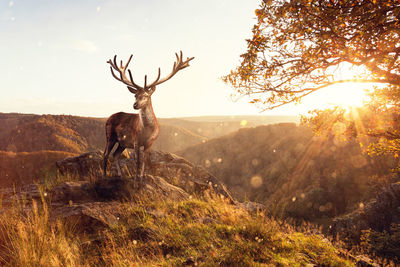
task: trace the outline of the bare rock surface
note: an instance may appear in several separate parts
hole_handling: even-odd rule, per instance
[[[266,209],[265,205],[261,204],[261,203],[246,201],[247,202],[239,203],[238,204],[239,206],[245,209],[250,212],[253,212],[262,211]]]
[[[122,203],[114,201],[112,202],[99,202],[79,203],[75,203],[71,202],[67,205],[56,206],[52,208],[51,215],[51,221],[60,220],[69,222],[74,225],[77,232],[83,232],[90,233],[94,232],[99,229],[109,227],[113,227],[117,225],[119,221],[122,208]]]
[[[100,202],[117,201],[136,201],[144,198],[152,200],[168,200],[178,201],[188,199],[189,195],[182,189],[166,182],[163,178],[150,175],[146,175],[143,180],[143,184],[136,183],[134,179],[115,177],[101,179],[93,183],[87,181],[69,182],[65,182],[55,187],[52,192],[51,197],[51,201],[52,205],[60,205],[72,203],[84,203],[100,201]]]
[[[94,152],[89,152],[73,157],[69,157],[65,159],[57,161],[56,165],[61,174],[75,175],[80,177],[99,176],[102,164],[101,157],[102,153],[99,151]]]

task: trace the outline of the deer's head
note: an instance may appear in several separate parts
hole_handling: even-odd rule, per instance
[[[152,94],[155,90],[155,85],[150,91],[138,90],[134,93],[135,97],[135,102],[133,106],[134,109],[139,110],[143,108],[148,105],[151,101],[151,96]],[[132,90],[129,86],[128,88],[132,93]]]
[[[151,102],[151,95],[155,92],[156,86],[168,80],[174,76],[177,72],[189,66],[189,62],[195,57],[189,58],[182,62],[183,55],[181,50],[179,54],[175,54],[177,59],[174,63],[173,68],[170,74],[160,80],[161,72],[160,68],[158,68],[158,75],[154,82],[148,85],[147,82],[147,75],[145,75],[144,83],[143,87],[136,84],[133,80],[131,70],[127,68],[131,60],[133,55],[131,55],[126,64],[123,64],[122,59],[120,62],[120,67],[118,67],[116,59],[117,56],[115,55],[113,60],[109,60],[106,62],[110,64],[111,73],[113,77],[119,81],[127,85],[129,91],[135,95],[134,109],[142,109]],[[119,73],[119,78],[114,72],[114,70]],[[126,73],[128,69],[129,79],[127,78]]]

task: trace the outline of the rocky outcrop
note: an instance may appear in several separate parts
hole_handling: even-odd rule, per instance
[[[93,232],[100,228],[108,227],[112,227],[118,224],[119,220],[123,218],[125,213],[124,209],[128,206],[140,201],[167,200],[179,201],[189,199],[189,195],[181,189],[166,182],[160,177],[156,177],[148,175],[144,178],[144,182],[140,187],[131,179],[117,177],[113,178],[102,179],[95,182],[82,181],[76,182],[66,182],[59,185],[54,188],[51,193],[51,204],[52,206],[51,217],[53,221],[59,219],[73,223],[78,231],[89,233]]]
[[[66,182],[55,187],[51,193],[51,202],[53,206],[52,218],[56,219],[71,220],[82,231],[91,233],[96,228],[115,225],[122,218],[124,206],[133,204],[139,201],[167,200],[178,201],[189,199],[191,195],[212,195],[226,199],[233,204],[237,204],[242,208],[252,211],[263,209],[263,205],[251,203],[242,204],[237,202],[222,183],[202,167],[194,165],[186,160],[171,153],[156,151],[150,153],[150,162],[146,165],[145,176],[140,187],[135,178],[136,161],[127,154],[120,159],[123,178],[116,176],[116,169],[111,159],[108,165],[107,177],[103,177],[102,165],[103,159],[101,151],[91,152],[57,161],[57,166],[61,174],[74,176],[79,182]],[[152,215],[162,216],[155,210],[147,212]]]
[[[151,151],[150,156],[150,161],[146,168],[146,173],[152,175],[152,177],[162,177],[168,183],[183,189],[187,194],[202,194],[211,190],[218,195],[229,200],[232,203],[237,203],[223,184],[215,177],[206,171],[203,167],[194,165],[186,160],[171,153],[158,151]],[[98,180],[103,178],[102,169],[102,163],[103,159],[101,151],[96,151],[83,154],[75,157],[70,157],[56,162],[59,171],[66,176],[67,174],[77,176],[83,180]],[[136,161],[127,155],[120,159],[123,177],[135,177]],[[112,160],[110,160],[107,171],[108,175],[115,176],[117,172]]]
[[[331,230],[331,234],[339,234],[344,235],[354,240],[359,240],[363,229],[364,230],[370,229],[381,232],[385,230],[389,232],[391,224],[400,224],[400,183],[396,183],[389,186],[380,192],[375,200],[365,205],[364,207],[344,216],[334,219],[334,221]]]
[[[76,156],[63,159],[56,162],[56,166],[62,175],[70,175],[79,176],[80,178],[97,177],[101,175],[102,162],[101,160],[102,154],[99,150],[95,152],[90,152],[86,153]]]

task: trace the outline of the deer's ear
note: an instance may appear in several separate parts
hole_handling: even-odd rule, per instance
[[[137,92],[137,90],[132,87],[128,86],[127,87],[128,89],[131,93],[136,94]]]
[[[154,87],[151,87],[149,91],[150,95],[154,93],[156,88],[156,86],[152,86]]]

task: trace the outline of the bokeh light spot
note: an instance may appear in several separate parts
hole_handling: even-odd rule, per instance
[[[253,166],[258,166],[260,162],[258,159],[253,159],[251,163],[252,163]]]
[[[211,166],[211,161],[207,159],[205,161],[205,165],[207,168]]]
[[[258,175],[256,175],[252,177],[251,176],[250,183],[253,188],[258,188],[262,185],[263,181],[262,177]]]

